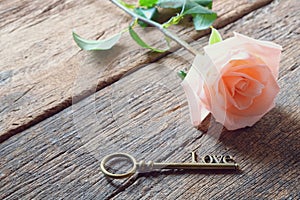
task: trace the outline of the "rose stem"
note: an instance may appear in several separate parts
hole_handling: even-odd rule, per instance
[[[162,33],[176,42],[187,50],[191,53],[195,55],[200,54],[200,53],[186,42],[170,31],[165,28],[160,24],[154,21],[148,19],[144,17],[138,15],[129,9],[124,6],[117,0],[110,0],[111,2],[123,10],[134,18],[144,22],[159,29]]]

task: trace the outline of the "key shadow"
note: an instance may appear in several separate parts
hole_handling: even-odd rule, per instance
[[[110,185],[117,189],[124,188],[126,188],[133,184],[138,178],[139,176],[139,174],[137,173],[132,176],[128,178],[120,179],[115,179],[104,175],[105,179],[106,182]]]
[[[111,185],[116,188],[121,188],[119,187],[125,188],[135,182],[137,179],[142,178],[157,178],[165,176],[172,176],[193,175],[230,175],[228,174],[235,175],[233,174],[239,175],[243,173],[240,169],[235,170],[231,170],[217,169],[211,170],[205,169],[201,170],[197,169],[198,170],[184,169],[165,169],[163,170],[159,170],[148,172],[139,172],[128,178],[122,179],[116,179],[105,176],[106,181]]]
[[[141,173],[138,173],[138,177],[154,177],[165,176],[165,175],[169,176],[188,175],[196,175],[194,174],[201,175],[213,175],[220,174],[224,175],[229,174],[240,174],[243,172],[240,170],[234,170],[216,169],[213,170],[211,168],[210,170],[206,169],[198,170],[200,169],[195,170],[191,169],[179,169],[181,170],[175,169],[171,169],[173,170],[164,170]]]

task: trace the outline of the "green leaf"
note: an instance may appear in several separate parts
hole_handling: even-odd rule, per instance
[[[162,8],[178,8],[182,7],[185,3],[185,0],[158,0],[158,1],[157,5]]]
[[[210,9],[212,9],[212,5],[213,1],[211,0],[194,0],[192,1],[202,6],[207,7]]]
[[[196,30],[203,30],[209,28],[213,23],[217,17],[217,14],[215,13],[211,13],[213,14],[197,14],[193,15],[193,23]]]
[[[129,32],[131,36],[136,42],[138,44],[142,47],[145,48],[149,49],[155,52],[164,52],[167,50],[162,50],[154,48],[145,43],[138,35],[133,29],[132,26],[129,26]]]
[[[189,8],[196,7],[194,6],[200,5],[206,7],[210,9],[212,8],[212,0],[158,0],[157,6],[164,8],[179,8],[183,7],[184,4],[188,5]]]
[[[148,7],[153,7],[158,1],[159,0],[139,0],[139,5],[143,7],[147,7],[150,8]]]
[[[164,23],[163,26],[165,28],[167,28],[171,26],[171,25],[175,25],[177,24],[183,19],[184,15],[178,14],[177,15],[172,17],[172,18],[167,21],[169,22]]]
[[[106,50],[110,49],[118,42],[120,38],[122,33],[119,33],[109,38],[102,40],[87,40],[81,37],[73,31],[72,36],[73,34],[73,38],[76,43],[81,49],[88,50]]]
[[[184,14],[215,14],[214,12],[200,5],[194,3],[190,4],[192,3],[187,3],[186,6],[186,12],[185,10]]]
[[[222,41],[222,38],[220,34],[215,28],[211,27],[211,33],[209,39],[209,45],[211,45]]]
[[[183,13],[185,9],[185,5],[186,1],[183,1],[182,7],[180,13],[177,13],[176,16],[174,16],[168,20],[168,21],[163,24],[163,27],[166,28],[170,27],[171,25],[175,25],[179,23],[184,17],[184,14]]]
[[[182,70],[179,70],[177,73],[178,77],[179,76],[183,81],[186,76],[188,74]]]
[[[194,20],[194,25],[196,30],[202,30],[207,28],[212,25],[212,24],[217,17],[216,13],[215,13],[207,8],[211,9],[212,5],[212,0],[159,0],[157,5],[163,8],[179,8],[181,7],[183,12],[182,12],[176,16],[172,17],[169,21],[164,24],[164,28],[168,28],[170,26],[174,24],[178,24],[180,20],[185,16],[183,15],[191,15],[194,17],[193,22]]]
[[[151,20],[157,13],[157,10],[154,6],[153,8],[147,9],[140,8],[136,8],[135,7],[134,12],[137,14],[141,16]],[[139,20],[138,22],[140,26],[145,27],[149,26],[144,22]]]
[[[153,8],[146,9],[140,8],[136,8],[135,11],[138,11],[136,13],[148,19],[152,19],[157,12],[157,10],[154,6]]]
[[[213,23],[217,17],[217,14],[210,10],[200,5],[195,2],[191,2],[190,0],[190,2],[186,4],[186,10],[184,13],[185,15],[190,14],[193,16],[193,20],[194,26],[196,30],[201,30],[209,28]]]

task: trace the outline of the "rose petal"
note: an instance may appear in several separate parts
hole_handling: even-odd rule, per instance
[[[187,75],[181,84],[184,90],[187,97],[189,108],[192,123],[194,126],[198,126],[205,118],[210,112],[205,108],[207,106],[202,102],[204,101],[208,101],[204,91],[204,81],[202,78],[201,71],[203,71],[201,65],[202,62],[203,64],[204,56],[197,55],[191,68],[187,74]],[[203,68],[206,69],[208,68]]]
[[[236,94],[233,98],[235,107],[240,110],[244,110],[250,107],[253,102],[253,97],[249,97],[242,95],[238,93],[236,93]]]
[[[274,43],[265,41],[256,40],[248,37],[241,34],[235,33],[234,37],[226,39],[221,42],[206,46],[204,48],[205,53],[208,55],[213,62],[216,67],[217,65],[217,71],[221,71],[224,66],[234,57],[231,55],[237,52],[247,52],[254,55],[259,57],[268,66],[276,80],[278,77],[278,71],[280,59],[281,55],[282,47]],[[239,57],[241,58],[236,57],[233,59],[244,59],[246,54],[236,54],[243,57]]]
[[[223,123],[227,130],[234,130],[242,128],[249,126],[252,126],[264,116],[264,114],[254,116],[248,117],[250,116],[244,116],[232,115],[229,113],[227,113],[226,119]],[[267,112],[272,109],[275,105],[276,104],[272,103],[269,110]],[[222,123],[221,121],[220,123]]]
[[[265,82],[261,95],[260,95],[253,99],[253,102],[251,106],[247,109],[242,112],[239,110],[235,108],[230,109],[228,112],[238,116],[246,116],[250,118],[251,117],[265,114],[267,112],[272,108],[274,100],[279,91],[279,87],[276,81],[270,72],[269,71],[269,76],[267,73],[266,76],[268,76],[269,80],[266,84]]]
[[[266,83],[268,80],[268,76],[264,75],[267,73],[270,73],[270,71],[266,65],[257,65],[254,63],[251,64],[238,66],[235,66],[231,67],[230,71],[232,71],[243,74],[246,74],[256,80],[259,80],[260,83]],[[227,73],[229,72],[224,72]]]
[[[227,87],[227,83],[229,87],[233,87],[235,88],[230,88],[230,90],[235,90],[235,91],[232,96],[234,96],[236,93],[237,92],[241,94],[242,95],[250,97],[255,97],[261,94],[261,92],[264,87],[264,86],[260,81],[260,80],[255,79],[247,74],[242,73],[238,72],[230,72],[223,76],[224,83]],[[243,82],[241,81],[243,80],[247,82],[246,88],[243,89],[243,90],[240,88],[238,88],[239,83]],[[231,81],[235,79],[235,81],[233,82]],[[232,85],[232,83],[235,83],[235,85]]]
[[[224,66],[229,62],[231,58],[230,58],[229,54],[233,49],[237,49],[237,48],[239,45],[234,37],[223,40],[222,42],[216,43],[212,45],[205,46],[204,49],[205,52],[213,62],[214,66],[216,66],[217,71],[221,71]]]
[[[282,47],[272,42],[257,40],[254,39],[243,35],[242,34],[234,33],[240,44],[243,44],[243,46],[246,50],[248,52],[257,56],[264,61],[264,63],[268,66],[276,80],[278,77],[279,63],[280,63]]]
[[[235,89],[235,85],[244,78],[241,78],[243,77],[232,75],[234,76],[228,75],[224,75],[222,78],[224,84],[230,95],[230,96],[234,96],[236,91]]]
[[[256,80],[246,74],[241,73],[237,72],[231,72],[227,73],[222,77],[222,81],[220,83],[224,85],[226,92],[225,98],[228,100],[226,104],[226,109],[227,109],[232,105],[233,105],[240,110],[242,110],[246,109],[252,104],[253,100],[256,96],[260,95],[264,86],[263,84]],[[243,87],[245,88],[240,88]]]
[[[222,124],[229,130],[233,130],[241,128],[248,126],[251,126],[260,119],[264,115],[275,106],[274,100],[279,91],[279,88],[277,83],[269,68],[265,66],[265,70],[258,70],[261,72],[265,72],[265,78],[266,82],[264,83],[264,87],[260,95],[256,97],[248,108],[241,111],[241,110],[234,106],[228,106],[229,99],[227,98],[224,84],[220,81],[218,93],[215,97],[219,97],[212,100],[212,105],[211,112],[215,118],[217,122]],[[222,101],[224,100],[218,101],[221,99],[227,99],[227,102]],[[224,105],[226,106],[224,110]],[[220,95],[223,94],[223,96]]]

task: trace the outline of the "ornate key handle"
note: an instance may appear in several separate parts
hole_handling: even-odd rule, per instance
[[[192,163],[156,163],[152,161],[146,162],[144,161],[136,162],[135,158],[130,155],[126,153],[115,153],[105,156],[101,162],[100,166],[101,170],[106,176],[117,179],[126,178],[132,176],[137,170],[142,171],[149,171],[157,169],[200,169],[198,170],[209,169],[213,170],[216,169],[235,170],[239,169],[238,163],[235,163],[232,157],[228,155],[226,156],[207,155],[202,158],[202,162],[197,162],[197,156],[195,152],[192,152]],[[108,162],[115,158],[126,158],[132,165],[131,169],[125,173],[119,173],[121,174],[113,173],[109,172],[105,167]]]
[[[101,162],[100,166],[101,170],[106,176],[117,179],[120,179],[132,176],[136,171],[137,169],[137,164],[135,158],[130,155],[126,153],[115,153],[105,156]],[[114,158],[125,158],[129,160],[132,164],[132,168],[128,171],[125,173],[117,174],[109,172],[105,167],[105,164]]]

